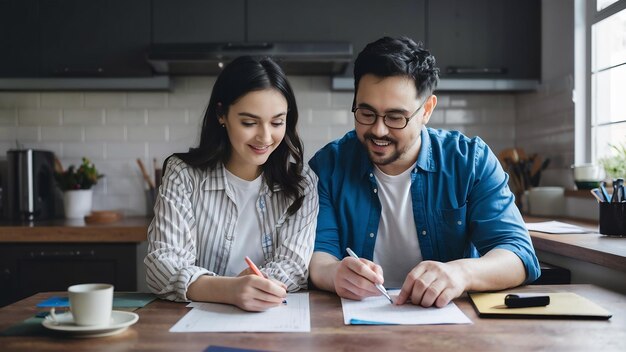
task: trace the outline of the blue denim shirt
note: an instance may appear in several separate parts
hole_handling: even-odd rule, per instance
[[[436,130],[424,127],[421,133],[421,147],[417,161],[411,174],[411,190],[414,219],[423,259],[446,262],[458,259],[478,257],[495,248],[507,249],[518,255],[526,268],[526,283],[534,281],[540,274],[540,268],[527,230],[507,183],[509,179],[494,154],[480,138],[469,138],[456,131]],[[316,234],[315,251],[326,252],[340,259],[347,255],[345,248],[350,247],[361,257],[372,260],[381,213],[381,206],[377,193],[377,183],[373,173],[373,166],[364,147],[352,130],[340,139],[330,143],[316,153],[309,163],[318,176],[319,210]]]

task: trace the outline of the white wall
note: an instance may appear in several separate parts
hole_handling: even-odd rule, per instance
[[[113,209],[121,210],[127,215],[146,214],[144,184],[135,159],[140,158],[148,165],[152,165],[152,159],[157,158],[159,163],[173,152],[187,151],[189,147],[197,145],[203,112],[208,100],[215,77],[176,77],[172,92],[0,92],[0,157],[5,157],[7,150],[15,147],[15,139],[27,147],[50,150],[58,156],[65,167],[78,164],[83,156],[90,158],[101,173],[106,175],[95,188],[94,210]],[[471,136],[480,135],[496,152],[503,148],[512,147],[515,139],[515,96],[510,94],[442,94],[430,123],[431,127],[457,129]],[[295,92],[300,114],[299,132],[303,141],[307,160],[324,144],[343,135],[355,125],[350,111],[353,92],[334,92],[330,90],[330,77],[290,77]]]

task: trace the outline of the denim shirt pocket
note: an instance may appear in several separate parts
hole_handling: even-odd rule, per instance
[[[460,208],[443,209],[439,209],[436,214],[437,234],[437,246],[439,253],[440,260],[445,261],[453,260],[463,258],[469,243],[467,216],[467,204],[463,204]]]

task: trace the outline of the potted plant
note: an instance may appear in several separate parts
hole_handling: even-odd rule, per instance
[[[67,170],[59,172],[55,172],[55,177],[59,186],[63,192],[64,200],[65,217],[71,219],[82,219],[91,212],[92,202],[92,191],[91,187],[96,184],[103,175],[99,174],[94,165],[88,158],[82,158],[82,164],[77,168],[71,164]]]
[[[600,159],[600,162],[604,168],[607,175],[611,180],[626,177],[626,144],[611,144],[610,146],[613,152],[611,156]]]

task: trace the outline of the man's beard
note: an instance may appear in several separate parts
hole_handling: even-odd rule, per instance
[[[380,141],[386,141],[390,142],[390,146],[397,146],[397,141],[387,136],[383,137],[378,137],[370,133],[366,133],[364,136],[365,146],[368,151],[369,156],[373,163],[377,165],[382,166],[390,164],[399,159],[403,152],[394,147],[392,154],[384,158],[372,151],[369,147],[368,143],[372,142],[373,143],[372,139]]]

